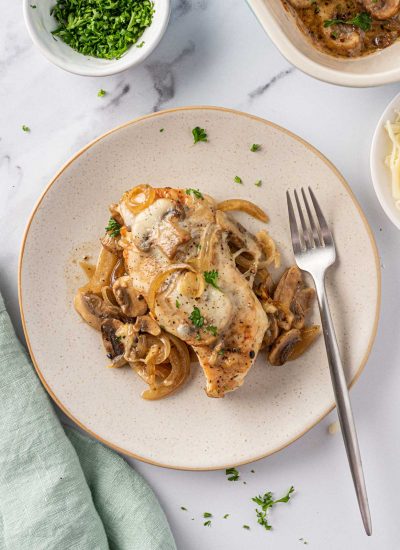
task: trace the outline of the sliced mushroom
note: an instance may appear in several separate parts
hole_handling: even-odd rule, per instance
[[[134,330],[138,332],[145,332],[154,336],[157,336],[161,334],[161,329],[157,322],[153,318],[148,315],[144,315],[142,316],[138,316],[134,326]]]
[[[288,269],[285,272],[282,276],[275,290],[274,295],[274,301],[279,303],[289,308],[294,297],[296,293],[300,288],[302,283],[302,276],[301,272],[297,266],[293,266]]]
[[[384,20],[396,16],[400,9],[400,0],[363,0],[364,7],[370,13],[372,17],[379,20]]]
[[[301,337],[299,343],[295,344],[291,351],[289,355],[288,360],[295,360],[305,352],[311,345],[319,334],[320,332],[320,327],[316,325],[311,326],[303,328],[300,332]]]
[[[124,221],[120,213],[119,209],[119,205],[115,203],[111,203],[113,204],[110,204],[109,209],[110,212],[112,217],[122,226],[124,225]]]
[[[124,346],[121,341],[120,337],[116,336],[116,332],[123,324],[122,322],[116,319],[109,318],[104,320],[101,324],[101,330],[102,334],[103,344],[107,353],[107,357],[113,359],[118,356],[123,355],[124,351]]]
[[[315,290],[311,288],[303,288],[297,292],[291,304],[290,308],[294,316],[292,326],[299,329],[303,328],[305,322],[305,318],[312,305],[315,298]]]
[[[101,330],[102,321],[107,318],[121,319],[122,313],[119,307],[105,303],[104,300],[95,294],[90,292],[85,293],[83,292],[78,292],[74,300],[74,306],[76,310],[88,324],[97,330]]]
[[[103,247],[113,254],[120,256],[122,255],[122,248],[118,243],[120,238],[111,236],[109,233],[105,233],[105,234],[100,240]]]
[[[280,366],[284,364],[289,358],[293,350],[297,343],[301,341],[301,332],[297,329],[292,329],[287,332],[282,333],[277,339],[270,350],[268,357],[270,364],[276,366]]]
[[[135,317],[139,315],[143,315],[148,311],[148,307],[144,297],[133,288],[132,281],[130,277],[126,275],[121,277],[116,280],[113,286],[113,291],[116,299],[123,313],[129,317]]]
[[[269,325],[264,335],[263,342],[263,346],[267,347],[273,344],[277,338],[279,334],[279,329],[277,321],[275,316],[271,314],[267,314],[269,322]]]
[[[336,51],[336,53],[349,56],[353,56],[358,55],[361,50],[362,44],[362,40],[361,31],[355,28],[351,25],[340,23],[327,28],[323,27],[323,31],[325,38],[325,40],[332,51]]]

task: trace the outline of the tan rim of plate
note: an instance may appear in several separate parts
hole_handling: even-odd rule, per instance
[[[190,110],[208,110],[221,111],[255,120],[274,128],[288,135],[302,144],[318,156],[336,175],[354,203],[368,233],[374,254],[378,285],[377,300],[373,330],[366,351],[358,369],[349,384],[349,389],[357,381],[363,370],[370,354],[376,335],[380,312],[381,296],[381,276],[379,256],[374,237],[368,222],[360,206],[349,185],[335,166],[316,148],[292,132],[276,124],[254,115],[228,108],[212,106],[189,106],[164,110],[137,118],[122,124],[91,141],[71,158],[64,165],[55,175],[39,198],[30,216],[23,236],[18,265],[18,296],[23,328],[30,355],[40,380],[56,404],[67,416],[83,430],[99,441],[118,452],[139,460],[153,465],[176,470],[200,471],[224,469],[234,466],[238,466],[254,462],[276,453],[294,442],[315,426],[335,408],[334,403],[321,415],[300,433],[284,444],[267,453],[252,459],[233,464],[228,464],[217,468],[213,467],[207,468],[174,467],[150,460],[130,452],[111,443],[89,429],[71,414],[67,407],[61,402],[49,387],[34,356],[29,337],[23,310],[21,288],[21,273],[26,241],[33,218],[48,191],[60,176],[75,160],[96,143],[111,134],[127,126],[168,113]]]

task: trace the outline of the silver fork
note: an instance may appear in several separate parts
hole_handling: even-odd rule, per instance
[[[333,237],[314,194],[309,186],[309,192],[317,221],[316,221],[305,192],[302,187],[301,192],[306,212],[307,222],[296,189],[294,195],[300,222],[300,229],[297,222],[289,190],[286,194],[288,207],[291,236],[294,255],[297,264],[300,269],[309,273],[314,281],[318,300],[325,343],[330,371],[341,429],[348,459],[362,518],[367,535],[372,535],[372,527],[367,495],[355,425],[347,386],[325,289],[325,271],[336,261],[336,253]]]

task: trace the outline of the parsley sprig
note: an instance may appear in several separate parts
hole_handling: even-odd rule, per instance
[[[218,278],[219,274],[217,270],[212,270],[210,271],[204,271],[203,274],[205,282],[209,284],[215,288],[219,290],[217,283]]]
[[[204,318],[201,313],[199,307],[195,306],[189,318],[195,327],[199,328],[203,327],[204,323]]]
[[[291,496],[294,491],[294,487],[291,486],[286,495],[285,495],[279,499],[274,500],[272,492],[267,492],[263,495],[259,495],[252,498],[252,501],[256,503],[260,508],[255,508],[258,523],[263,526],[266,530],[270,530],[273,528],[269,523],[268,510],[278,503],[286,503],[290,500]]]
[[[122,226],[112,217],[110,217],[107,227],[105,229],[111,236],[112,237],[116,237],[120,235],[120,230]]]
[[[147,27],[151,25],[154,12],[154,3],[150,0],[94,0],[87,1],[66,0],[57,0],[51,12],[59,26],[51,33],[62,40],[72,48],[82,54],[104,59],[119,59],[131,45],[137,43]]]
[[[250,151],[252,152],[256,152],[261,149],[261,145],[259,144],[255,144],[255,143],[250,147]]]
[[[198,126],[194,128],[193,128],[192,132],[194,140],[194,144],[195,144],[201,141],[203,142],[207,142],[208,141],[208,137],[206,132],[205,129],[201,128]]]
[[[189,188],[185,191],[187,195],[191,195],[192,194],[195,198],[199,199],[203,199],[203,195],[202,194],[198,189]]]
[[[324,28],[339,24],[345,24],[352,25],[366,31],[370,30],[372,22],[371,15],[365,12],[363,12],[356,15],[352,18],[347,20],[339,19],[329,19],[324,21]]]
[[[238,481],[240,477],[240,475],[237,469],[232,467],[225,470],[227,471],[225,472],[228,477],[228,480],[231,481]]]

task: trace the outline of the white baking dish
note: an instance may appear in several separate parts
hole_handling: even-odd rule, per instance
[[[306,73],[318,79],[339,85],[358,87],[375,86],[400,81],[400,41],[381,51],[361,58],[349,59],[336,58],[318,51],[299,29],[292,14],[286,11],[281,0],[246,0],[265,30],[285,58],[291,63]]]

